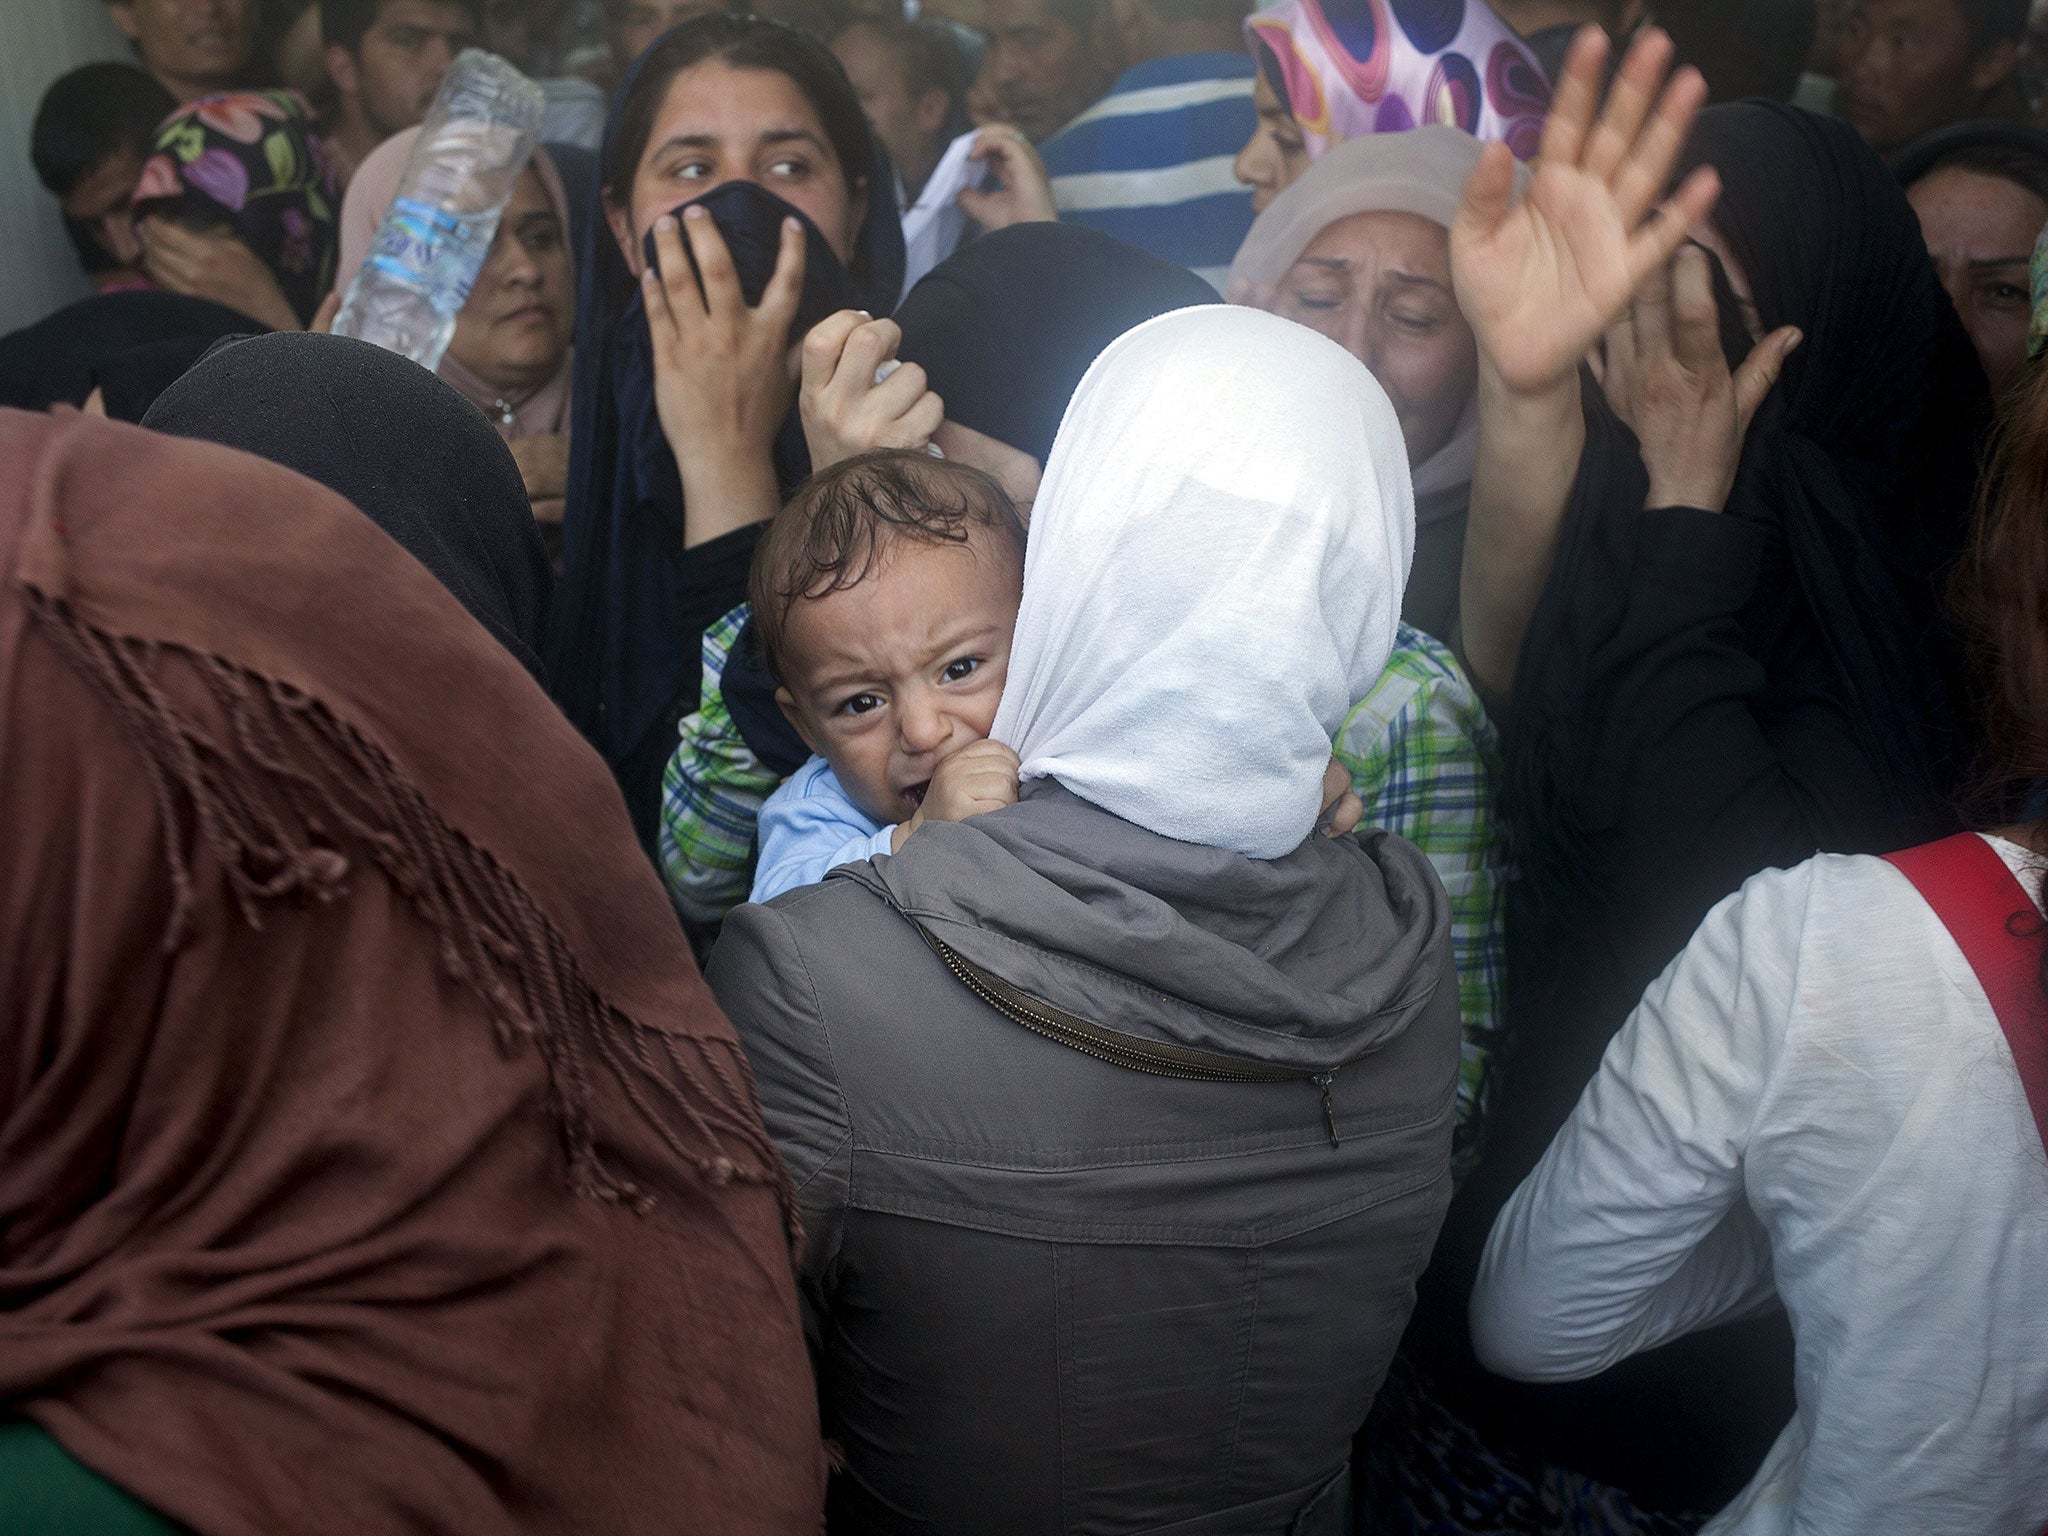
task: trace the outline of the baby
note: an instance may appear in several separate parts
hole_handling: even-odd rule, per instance
[[[918,452],[886,450],[848,460],[809,481],[768,526],[751,569],[751,601],[756,629],[779,685],[776,701],[815,756],[767,800],[759,820],[760,855],[751,900],[760,902],[821,879],[835,866],[895,852],[926,822],[960,820],[1016,802],[1019,762],[1012,750],[987,738],[1002,694],[1021,594],[1025,533],[1012,502],[998,484],[982,472]]]

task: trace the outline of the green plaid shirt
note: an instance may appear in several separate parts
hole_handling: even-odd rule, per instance
[[[1475,1159],[1500,1027],[1502,879],[1493,812],[1496,736],[1472,686],[1447,647],[1404,624],[1381,680],[1345,719],[1334,747],[1366,808],[1365,822],[1403,836],[1430,858],[1450,896],[1453,947],[1464,1023],[1454,1168],[1461,1178]],[[743,606],[704,633],[702,707],[680,724],[680,745],[665,771],[660,836],[661,863],[671,896],[684,916],[707,925],[720,919],[751,890],[758,810],[781,780],[760,764],[741,738],[722,699],[722,672],[749,610]]]
[[[740,736],[722,697],[722,673],[751,609],[744,604],[705,631],[702,644],[703,679],[699,710],[679,723],[680,745],[665,769],[659,831],[659,859],[672,900],[685,918],[706,924],[715,923],[748,898],[756,849],[756,824],[761,806],[781,782],[780,776],[762,766]]]
[[[1429,858],[1449,894],[1453,953],[1459,984],[1463,1029],[1453,1170],[1461,1180],[1477,1159],[1502,1031],[1504,869],[1494,815],[1493,781],[1498,767],[1497,736],[1472,685],[1447,647],[1403,624],[1387,667],[1371,692],[1353,708],[1336,736],[1335,749],[1365,807],[1365,823],[1391,831],[1412,843]]]

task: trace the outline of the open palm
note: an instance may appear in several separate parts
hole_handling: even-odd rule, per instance
[[[1487,362],[1508,388],[1522,394],[1546,390],[1569,378],[1647,275],[1662,268],[1719,194],[1713,171],[1699,169],[1661,207],[1658,202],[1706,91],[1696,70],[1683,69],[1665,85],[1672,53],[1668,38],[1652,29],[1633,45],[1596,119],[1607,41],[1590,27],[1574,43],[1554,98],[1536,167],[1525,196],[1510,206],[1514,168],[1505,146],[1491,144],[1469,181],[1450,238],[1457,299]]]

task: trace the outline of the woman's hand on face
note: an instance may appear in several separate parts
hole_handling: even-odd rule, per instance
[[[743,448],[766,456],[789,409],[793,385],[788,364],[789,336],[804,285],[805,248],[802,226],[794,219],[784,219],[776,267],[756,308],[747,304],[728,249],[713,220],[699,206],[657,219],[654,235],[658,263],[642,279],[655,362],[657,406],[664,431],[681,462],[690,455]]]
[[[237,235],[225,230],[194,231],[163,217],[149,217],[138,222],[137,233],[143,247],[145,271],[158,286],[175,293],[205,299],[227,306],[277,331],[298,331],[302,326],[273,273]]]
[[[538,520],[545,522],[561,520],[561,507],[566,496],[569,468],[569,437],[565,434],[535,434],[513,440],[509,447]],[[545,515],[551,509],[554,516]]]
[[[845,310],[828,317],[810,331],[803,344],[799,407],[814,470],[821,470],[863,453],[882,448],[923,449],[944,418],[943,401],[927,387],[925,371],[915,363],[896,366],[878,383],[876,373],[894,361],[902,331],[892,320],[876,320],[859,311]]]
[[[968,157],[993,174],[997,186],[992,190],[964,187],[957,197],[962,208],[983,231],[992,231],[1026,222],[1058,222],[1048,173],[1038,153],[1021,131],[1007,124],[993,124],[982,129]]]
[[[1326,838],[1338,838],[1351,834],[1363,820],[1364,808],[1361,799],[1354,790],[1350,773],[1334,756],[1327,767],[1323,784],[1323,809],[1315,828]]]
[[[1650,480],[1648,507],[1688,506],[1716,512],[1724,509],[1733,486],[1747,429],[1802,335],[1795,327],[1784,327],[1758,342],[1740,368],[1730,373],[1721,344],[1718,312],[1708,254],[1697,246],[1685,246],[1668,266],[1646,277],[1623,316],[1610,328],[1598,370],[1610,407],[1637,435]]]
[[[1601,78],[1608,51],[1604,34],[1589,25],[1573,43],[1542,134],[1541,151],[1525,196],[1511,207],[1513,159],[1504,145],[1490,144],[1468,182],[1450,234],[1457,300],[1478,341],[1483,366],[1512,394],[1544,394],[1570,381],[1589,349],[1624,310],[1638,284],[1665,264],[1719,195],[1718,177],[1705,166],[1693,172],[1669,199],[1658,202],[1708,88],[1699,73],[1688,66],[1665,83],[1673,52],[1668,36],[1652,28],[1632,45],[1601,107]]]

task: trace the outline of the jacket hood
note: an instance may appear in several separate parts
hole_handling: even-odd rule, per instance
[[[1410,1025],[1450,974],[1448,899],[1423,854],[1388,833],[1332,841],[1315,835],[1282,859],[1265,860],[1165,838],[1103,811],[1049,780],[1027,783],[1017,805],[959,823],[927,825],[895,856],[840,868],[831,877],[857,880],[959,955],[1040,1001],[1122,1033],[1311,1073],[1327,1071],[1388,1043]]]

